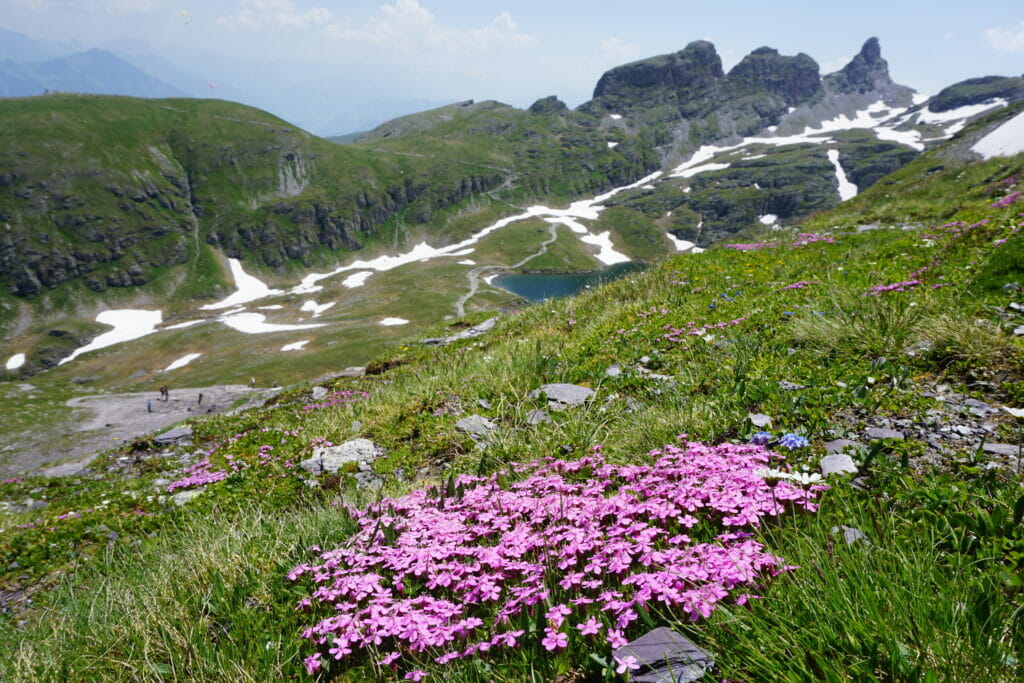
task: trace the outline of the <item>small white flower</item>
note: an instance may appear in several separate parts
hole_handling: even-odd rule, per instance
[[[874,377],[870,377],[870,375],[866,380],[868,384],[871,385],[875,384],[876,380]]]

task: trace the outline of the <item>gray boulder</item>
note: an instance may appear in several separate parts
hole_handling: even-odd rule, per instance
[[[155,437],[154,441],[159,444],[164,445],[168,445],[180,443],[191,440],[193,433],[191,426],[183,426],[171,429]]]
[[[455,424],[456,429],[470,434],[475,437],[482,437],[498,428],[492,421],[482,416],[474,414],[460,419]]]
[[[354,463],[358,466],[367,465],[385,454],[383,449],[372,441],[364,438],[356,438],[335,446],[317,448],[312,458],[304,460],[299,463],[302,468],[314,475],[336,472],[349,463]]]
[[[427,345],[446,345],[456,341],[480,336],[491,330],[496,324],[499,318],[495,317],[445,337],[431,338],[423,339],[420,343]]]
[[[984,443],[983,448],[984,452],[997,455],[1015,457],[1020,453],[1020,447],[1014,444],[996,443]]]
[[[764,414],[757,413],[759,414],[748,414],[748,418],[753,425],[761,429],[766,429],[772,427],[772,418]]]
[[[553,383],[544,385],[528,394],[532,398],[546,397],[549,403],[549,408],[556,410],[562,410],[568,407],[581,405],[594,395],[594,390],[579,385],[564,383]]]
[[[312,388],[312,400],[319,400],[327,396],[328,391],[325,387],[317,386]]]

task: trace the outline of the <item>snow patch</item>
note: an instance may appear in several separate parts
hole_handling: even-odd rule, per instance
[[[610,118],[614,120],[620,120],[623,118],[622,115],[618,114],[609,114]]]
[[[774,214],[766,214],[759,217],[759,222],[765,225],[772,225],[778,222],[778,216]]]
[[[5,366],[7,371],[11,371],[16,370],[23,366],[26,360],[26,357],[24,353],[19,353],[10,357],[7,361]]]
[[[310,340],[304,340],[284,345],[280,348],[282,352],[293,351],[301,351],[308,344]]]
[[[683,252],[691,250],[695,247],[695,243],[681,239],[669,232],[666,235],[672,243],[677,252]]]
[[[306,312],[312,312],[312,317],[315,318],[319,317],[327,310],[334,306],[337,302],[329,302],[325,304],[318,305],[315,300],[307,300],[301,306],[300,310]]]
[[[139,309],[117,309],[103,311],[96,316],[96,321],[114,328],[98,336],[88,344],[78,348],[70,355],[60,361],[58,365],[62,365],[87,352],[111,346],[118,343],[134,340],[153,333],[162,320],[162,312]]]
[[[257,310],[281,310],[284,308],[283,305],[268,305],[264,306],[259,306]]]
[[[934,112],[928,107],[919,112],[917,122],[925,124],[941,125],[952,122],[958,122],[998,108],[1006,107],[1009,103],[1006,99],[996,98],[979,104],[969,105],[942,112]]]
[[[392,317],[387,317],[379,321],[379,324],[385,326],[398,326],[407,324],[410,322],[407,320],[402,318]]]
[[[470,259],[465,259],[458,262],[459,265],[470,265],[468,266],[476,265],[475,261],[474,261]]]
[[[355,288],[363,286],[368,278],[373,274],[373,271],[362,271],[350,275],[343,280],[342,285],[347,288]]]
[[[572,219],[596,220],[603,207],[599,205],[620,192],[649,184],[662,175],[659,170],[630,184],[610,190],[593,198],[574,202],[567,209],[554,209],[541,205],[531,206],[525,212],[503,218],[461,242],[436,249],[425,242],[415,245],[409,252],[392,256],[385,255],[369,260],[358,260],[327,273],[310,273],[290,292],[296,294],[310,294],[324,289],[317,282],[348,271],[366,271],[385,272],[409,263],[425,261],[442,256],[449,256],[469,252],[465,250],[492,233],[513,223],[531,218],[558,219],[579,234],[590,233],[586,228]],[[356,273],[362,279],[353,281],[352,286],[359,286],[369,274]],[[344,282],[349,282],[353,275]]]
[[[273,324],[265,322],[266,316],[258,313],[239,313],[232,315],[226,315],[218,318],[219,321],[236,330],[248,334],[257,334],[310,329],[324,326],[324,324]]]
[[[229,263],[236,288],[236,292],[219,302],[201,306],[199,310],[219,310],[236,306],[274,295],[283,294],[282,290],[271,289],[257,278],[246,273],[238,259],[229,258]]]
[[[609,230],[598,234],[588,234],[581,237],[581,241],[587,244],[595,245],[599,247],[599,251],[595,258],[606,265],[628,262],[632,259],[613,248]]]
[[[607,145],[609,149],[613,149],[620,144],[619,143],[618,141],[609,141],[608,140]]]
[[[162,372],[169,372],[178,369],[187,365],[202,355],[202,353],[191,353],[193,354],[188,354],[176,360],[166,367]]]
[[[828,158],[834,167],[836,176],[838,183],[838,190],[841,201],[845,201],[856,196],[858,192],[858,187],[853,183],[848,180],[844,170],[839,162],[839,151],[835,149],[828,149],[827,154]]]
[[[987,160],[999,156],[1011,156],[1024,152],[1024,112],[1020,112],[984,137],[971,147],[971,150],[977,153]]]

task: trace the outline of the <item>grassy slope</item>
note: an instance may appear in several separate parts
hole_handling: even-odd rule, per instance
[[[749,412],[770,413],[776,429],[810,437],[813,448],[790,456],[790,462],[815,464],[823,441],[842,435],[858,438],[867,418],[876,415],[920,419],[935,402],[919,395],[922,386],[941,380],[960,386],[982,380],[988,401],[1020,406],[1024,399],[1021,348],[994,313],[1018,295],[1000,285],[1021,279],[1020,236],[995,246],[1019,224],[1019,206],[989,209],[993,199],[1012,189],[1022,159],[995,161],[918,181],[910,167],[902,178],[813,221],[833,228],[836,242],[738,253],[726,249],[683,258],[580,297],[537,306],[504,320],[490,336],[439,350],[407,345],[384,352],[376,366],[393,368],[380,376],[331,382],[331,387],[368,390],[372,397],[351,407],[302,411],[308,389],[289,390],[272,408],[195,423],[200,444],[253,464],[249,469],[208,489],[184,509],[170,507],[149,482],[173,465],[139,443],[131,470],[94,479],[0,483],[4,498],[19,501],[40,485],[49,508],[7,517],[1,550],[7,586],[59,583],[57,591],[37,594],[25,630],[2,627],[6,679],[267,679],[298,676],[308,647],[296,635],[313,618],[291,610],[300,593],[283,575],[308,556],[302,548],[342,542],[351,528],[333,509],[338,500],[362,500],[344,480],[309,491],[283,462],[308,457],[312,441],[362,435],[380,442],[389,452],[375,469],[416,475],[418,487],[454,471],[494,471],[510,461],[582,451],[599,442],[616,462],[645,462],[647,451],[685,432],[709,442],[750,437]],[[974,467],[971,452],[947,453],[937,468],[918,461],[925,445],[912,441],[886,443],[872,453],[868,491],[835,481],[818,516],[796,516],[758,532],[761,540],[800,570],[760,589],[765,598],[748,608],[725,606],[702,624],[655,612],[652,619],[679,628],[716,653],[723,677],[762,680],[1009,680],[1019,675],[1024,642],[1019,571],[1024,542],[1018,525],[993,520],[1019,509],[1020,482],[1011,472]],[[544,680],[569,670],[601,677],[584,643],[573,641],[564,653],[551,657],[540,650],[529,664],[514,652],[443,668],[428,664],[442,680]],[[847,232],[842,227],[899,211],[914,206],[913,218],[990,220],[959,238],[941,237],[929,245],[914,231]],[[529,390],[550,381],[582,382],[598,389],[598,400],[533,428],[525,424]],[[496,419],[501,428],[483,453],[453,427],[456,418],[434,412],[454,401]],[[677,345],[661,338],[663,324],[737,320],[743,323]],[[877,298],[860,296],[869,286],[894,282],[931,263],[925,282],[954,284]],[[675,376],[674,388],[629,370],[613,380],[603,370],[614,361],[628,367],[646,354],[649,368]],[[837,544],[829,529],[840,523],[866,530],[871,546]],[[345,681],[387,676],[386,672],[367,664],[333,670]],[[276,449],[270,465],[257,467],[256,448],[268,442]],[[998,440],[1017,440],[1016,427],[998,416]],[[800,279],[818,283],[802,290],[780,289]],[[780,380],[803,384],[803,391],[781,391]],[[963,183],[978,176],[1008,182]],[[475,399],[488,399],[491,409],[477,409]],[[389,478],[392,492],[410,486]],[[56,519],[72,508],[82,517]],[[229,435],[248,434],[228,445]]]

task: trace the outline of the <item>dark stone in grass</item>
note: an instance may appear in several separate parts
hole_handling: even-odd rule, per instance
[[[456,429],[470,434],[475,437],[480,437],[485,436],[490,432],[498,428],[491,420],[479,415],[470,415],[457,421],[455,425]]]
[[[613,651],[613,657],[625,658],[632,655],[641,667],[631,673],[630,680],[645,683],[687,683],[698,680],[714,667],[714,661],[711,654],[683,636],[665,627],[660,627]]]
[[[835,439],[824,444],[827,453],[832,454],[841,453],[849,449],[858,450],[866,449],[864,445],[858,442],[846,439]]]
[[[873,440],[890,439],[903,440],[905,435],[901,432],[896,430],[886,428],[874,427],[870,427],[865,430],[866,435]]]

